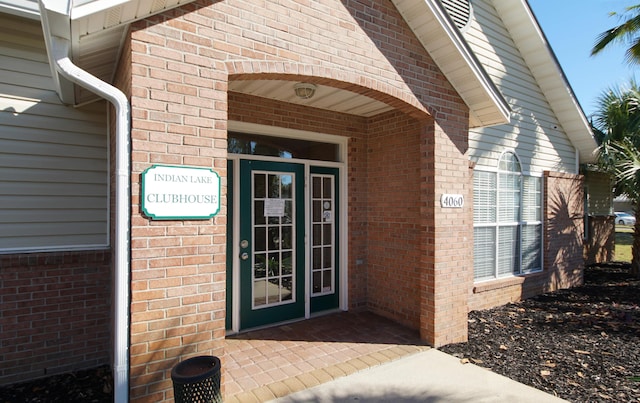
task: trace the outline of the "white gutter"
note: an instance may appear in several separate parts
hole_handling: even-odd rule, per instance
[[[111,102],[116,110],[116,164],[115,171],[116,177],[115,230],[114,295],[114,361],[113,365],[114,377],[114,402],[128,402],[128,368],[129,342],[128,338],[129,326],[129,231],[130,223],[129,184],[130,160],[129,145],[129,122],[130,116],[128,99],[120,90],[102,81],[73,64],[64,51],[56,51],[60,48],[54,36],[53,41],[53,55],[56,60],[56,67],[61,75],[73,82],[84,87]]]
[[[67,34],[70,30],[70,9],[57,0],[39,0],[45,41],[48,55],[55,81],[59,84],[64,80],[80,85],[109,101],[115,108],[116,163],[115,172],[116,177],[115,228],[114,252],[115,258],[113,274],[113,361],[114,383],[114,402],[128,402],[129,396],[129,287],[130,205],[129,201],[130,187],[130,109],[128,100],[124,93],[115,87],[99,79],[78,67],[70,59],[70,40]]]

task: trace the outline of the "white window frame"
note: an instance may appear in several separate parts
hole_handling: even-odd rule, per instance
[[[500,156],[495,169],[476,169],[476,172],[486,172],[495,175],[495,207],[495,219],[491,222],[484,222],[478,223],[474,218],[474,233],[476,228],[493,228],[493,274],[476,278],[476,263],[474,260],[474,282],[480,282],[525,275],[542,271],[543,267],[543,223],[542,219],[544,194],[543,195],[542,175],[534,175],[522,169],[523,165],[517,153],[513,150],[505,150]],[[500,179],[501,173],[514,174],[520,177],[518,216],[515,221],[500,221]],[[500,228],[511,228],[516,227],[517,246],[518,250],[517,256],[511,255],[511,259],[516,258],[517,270],[511,270],[507,273],[500,273],[500,253],[499,248],[500,240],[499,236]],[[538,251],[539,268],[523,269],[523,230],[524,226],[539,226],[540,247]],[[537,220],[526,219],[524,210],[527,196],[524,192],[526,178],[536,178],[539,182],[539,194],[536,202]],[[507,155],[513,155],[520,168],[518,172],[501,170],[499,165]],[[477,254],[474,247],[474,256]],[[474,203],[478,202],[474,197]]]

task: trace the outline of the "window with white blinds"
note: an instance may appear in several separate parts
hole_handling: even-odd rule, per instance
[[[542,190],[541,178],[522,174],[520,162],[514,153],[506,152],[501,158],[497,171],[474,171],[474,277],[476,281],[488,280],[503,277],[524,274],[542,270]]]

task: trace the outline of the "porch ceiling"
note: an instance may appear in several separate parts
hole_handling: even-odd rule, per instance
[[[373,116],[393,109],[392,107],[384,103],[363,95],[357,94],[352,92],[323,85],[317,85],[316,93],[311,99],[302,99],[297,97],[294,92],[294,86],[297,82],[293,81],[277,80],[238,80],[229,82],[229,91],[243,93],[311,107],[367,117]]]

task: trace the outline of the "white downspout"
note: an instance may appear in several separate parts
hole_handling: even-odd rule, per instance
[[[129,142],[130,110],[127,97],[117,88],[103,81],[74,65],[68,56],[69,41],[55,37],[51,37],[51,52],[55,63],[55,67],[59,74],[68,80],[85,88],[104,98],[113,104],[116,112],[116,126],[115,130],[116,140],[116,165],[115,240],[114,251],[115,255],[114,274],[114,358],[113,366],[114,376],[114,402],[120,403],[128,401],[129,381],[128,367],[129,347],[129,243],[130,209],[129,199],[130,187],[130,151]]]

